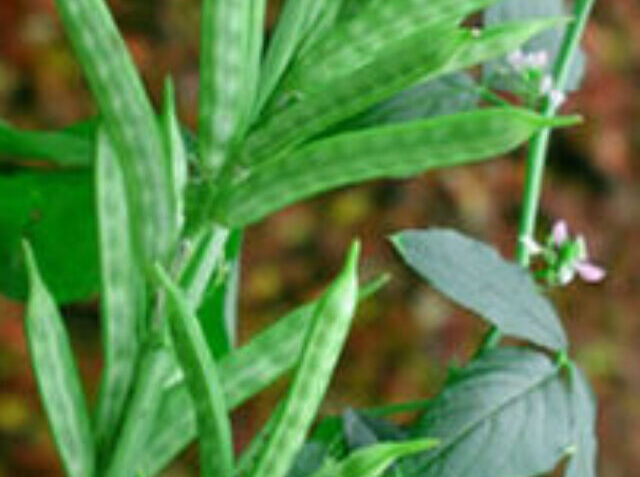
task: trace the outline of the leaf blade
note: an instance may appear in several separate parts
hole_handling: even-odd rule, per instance
[[[559,366],[543,354],[523,348],[499,348],[484,354],[467,365],[431,403],[423,416],[419,418],[411,433],[414,437],[425,435],[440,439],[441,445],[430,451],[401,463],[402,470],[407,477],[470,477],[480,475],[503,477],[518,475],[540,475],[551,471],[564,455],[571,440],[571,412],[569,391]]]
[[[428,281],[439,291],[464,307],[478,314],[508,335],[524,339],[546,348],[557,351],[567,349],[567,338],[559,318],[548,300],[541,295],[530,275],[519,266],[506,261],[492,248],[452,230],[442,229],[423,230],[406,231],[394,236],[392,242],[406,264]]]

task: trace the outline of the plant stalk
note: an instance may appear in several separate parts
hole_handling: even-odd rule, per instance
[[[546,159],[552,129],[543,129],[533,137],[529,146],[526,164],[526,178],[519,225],[515,257],[517,263],[524,267],[528,267],[530,263],[530,255],[522,238],[534,236],[541,195]],[[586,25],[596,0],[576,0],[574,8],[573,20],[567,29],[552,71],[555,89],[565,92],[570,75],[572,63],[583,36]],[[480,346],[481,350],[491,349],[497,345],[501,338],[501,334],[496,327],[492,327],[484,338]],[[554,117],[557,108],[547,98],[540,113],[547,117]]]

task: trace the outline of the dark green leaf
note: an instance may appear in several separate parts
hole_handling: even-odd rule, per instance
[[[492,248],[482,243],[464,236],[452,230],[440,229],[406,231],[394,236],[392,240],[396,248],[406,263],[438,290],[462,306],[476,313],[500,329],[503,333],[520,338],[553,350],[561,350],[567,348],[567,339],[559,318],[549,301],[541,295],[529,273],[517,265],[506,261]]]
[[[68,337],[60,314],[39,273],[33,252],[29,245],[25,243],[24,250],[30,281],[30,290],[24,325],[31,362],[42,402],[56,447],[64,468],[69,477],[89,477],[94,474],[95,456],[89,418],[80,380],[73,357]]]
[[[504,477],[541,475],[552,470],[567,452],[572,442],[572,402],[570,389],[561,368],[544,354],[522,348],[498,348],[482,355],[464,368],[453,382],[449,383],[442,393],[433,400],[424,415],[419,418],[411,433],[414,437],[427,436],[439,439],[441,443],[436,449],[402,463],[402,470],[407,477],[476,477],[481,476]]]
[[[18,159],[44,160],[60,166],[85,167],[90,165],[94,150],[93,145],[96,120],[87,120],[57,131],[44,132],[20,130],[0,121],[0,157],[11,161]]]
[[[28,239],[38,257],[41,272],[58,304],[86,299],[97,292],[99,287],[99,274],[93,187],[91,171],[20,171],[13,174],[0,175],[0,264],[0,291],[11,298],[23,300],[26,296],[27,284],[20,241],[23,237]]]

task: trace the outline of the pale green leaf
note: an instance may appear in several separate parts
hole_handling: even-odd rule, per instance
[[[553,350],[562,350],[567,348],[567,338],[559,318],[550,302],[542,295],[530,274],[519,265],[507,261],[498,254],[495,249],[452,230],[444,229],[403,231],[392,238],[395,247],[406,263],[435,288],[462,306],[470,310],[497,327],[504,334],[520,338]]]

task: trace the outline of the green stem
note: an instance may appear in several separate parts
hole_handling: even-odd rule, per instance
[[[518,237],[516,248],[516,261],[524,267],[528,267],[530,263],[530,255],[521,238],[533,236],[535,229],[541,194],[546,159],[551,133],[551,129],[543,129],[531,140],[528,152],[526,167],[526,181],[524,191],[522,211],[519,224]],[[565,92],[571,70],[572,62],[582,37],[595,0],[576,0],[574,10],[574,18],[567,30],[553,68],[554,88]],[[483,350],[495,347],[501,339],[499,329],[492,327],[484,339],[480,347]],[[541,114],[547,117],[555,116],[556,108],[548,99],[542,109]]]

